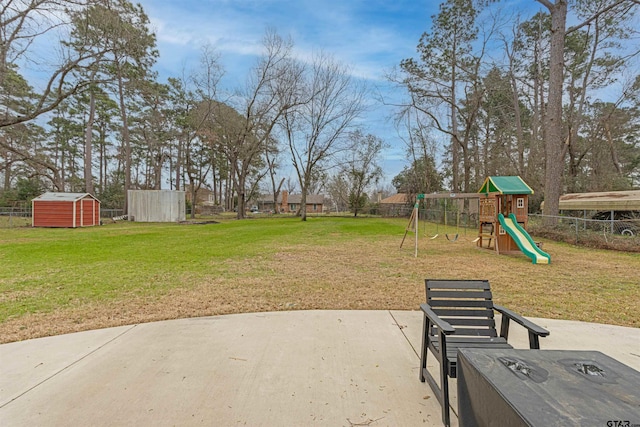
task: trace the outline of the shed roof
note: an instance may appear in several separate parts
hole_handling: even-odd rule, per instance
[[[486,178],[478,193],[494,193],[496,192],[502,194],[532,194],[535,192],[518,176],[491,176]]]
[[[612,210],[623,211],[636,210],[640,211],[640,190],[630,190],[628,191],[594,192],[590,193],[572,193],[561,196],[559,202],[559,208],[562,210],[592,210],[605,211]]]
[[[52,192],[47,192],[33,199],[33,201],[69,201],[71,202],[83,199],[88,197],[94,199],[97,201],[99,200],[89,193],[74,193]]]

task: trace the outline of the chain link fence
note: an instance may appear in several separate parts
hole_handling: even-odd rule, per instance
[[[0,228],[9,228],[18,227],[31,226],[32,222],[31,217],[31,210],[20,207],[0,207]]]
[[[640,219],[609,219],[601,220],[567,216],[546,216],[539,214],[529,214],[527,230],[531,235],[547,238],[554,240],[587,247],[617,250],[632,252],[640,252]],[[419,209],[419,221],[425,221],[458,229],[463,233],[477,233],[479,225],[477,214],[457,210],[453,205],[449,205],[445,211],[443,206],[433,209]],[[409,206],[397,206],[387,211],[384,216],[409,218],[413,209]]]
[[[620,220],[613,219],[601,220],[562,216],[548,216],[537,214],[529,214],[528,230],[531,234],[573,244],[590,247],[619,250],[634,252],[640,252],[640,220],[636,219]]]
[[[451,227],[477,229],[479,225],[478,220],[478,215],[475,213],[471,213],[464,211],[458,211],[454,209],[449,210],[439,209],[421,209],[419,212],[419,219],[424,220],[441,225],[445,225]]]
[[[31,209],[7,207],[0,207],[0,228],[30,227],[32,224],[32,214]],[[101,209],[100,213],[100,217],[104,219],[109,218],[109,219],[122,216],[124,211],[123,209]]]
[[[530,214],[527,228],[530,234],[555,240],[588,247],[619,250],[633,252],[640,252],[640,219],[612,219],[602,220],[565,216],[546,216],[538,214]],[[473,233],[479,227],[477,214],[459,210],[451,206],[446,210],[441,207],[434,209],[419,209],[419,220],[452,227]],[[22,208],[0,207],[0,228],[27,227],[32,225],[31,210]],[[413,210],[413,206],[397,206],[393,210],[385,212],[385,216],[409,218]],[[123,209],[101,209],[101,218],[112,218],[122,216]]]
[[[479,226],[477,213],[457,209],[455,205],[450,205],[445,208],[444,206],[433,208],[419,208],[419,220],[447,226],[465,228],[476,228]],[[379,211],[385,217],[404,217],[409,218],[414,210],[413,206],[396,206]],[[374,215],[378,212],[372,212]]]

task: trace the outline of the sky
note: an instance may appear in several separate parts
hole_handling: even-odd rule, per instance
[[[359,123],[363,132],[381,138],[388,146],[382,154],[383,184],[388,186],[394,177],[408,165],[405,141],[391,121],[396,109],[379,101],[381,96],[388,102],[406,98],[404,91],[390,83],[385,76],[404,59],[417,56],[416,47],[422,34],[430,29],[432,16],[437,15],[441,1],[436,0],[166,0],[132,0],[141,4],[151,22],[151,30],[156,34],[159,57],[155,66],[160,82],[166,82],[167,78],[187,76],[198,67],[203,46],[210,45],[218,53],[225,72],[221,88],[231,93],[243,87],[250,70],[256,63],[262,50],[262,41],[267,30],[274,30],[284,38],[292,37],[296,57],[302,60],[310,60],[314,54],[323,52],[349,67],[353,76],[366,82],[370,90],[369,109]],[[534,0],[502,0],[493,7],[510,14],[526,10],[528,16],[543,8]],[[40,62],[55,62],[56,49],[51,49],[50,40],[45,37],[31,46],[41,52]],[[22,65],[27,72],[38,76],[40,66],[28,61]],[[292,178],[296,175],[290,170],[282,176]]]
[[[221,84],[229,90],[241,87],[261,51],[261,41],[267,29],[274,29],[280,36],[293,38],[296,56],[304,60],[321,51],[331,54],[335,59],[348,66],[355,77],[365,80],[372,90],[371,109],[362,120],[363,131],[381,137],[389,146],[383,153],[382,164],[386,184],[407,165],[404,144],[390,120],[393,110],[376,101],[376,92],[391,96],[391,87],[385,76],[393,67],[397,67],[402,59],[413,57],[421,34],[429,28],[431,16],[438,13],[438,1],[379,0],[138,0],[151,20],[151,29],[155,32],[160,55],[156,67],[161,81],[171,76],[179,76],[198,66],[198,61],[203,45],[210,44],[219,54],[226,74]]]

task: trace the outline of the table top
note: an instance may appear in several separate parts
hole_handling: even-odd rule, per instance
[[[538,420],[544,415],[554,419],[567,421],[566,425],[614,425],[616,420],[627,421],[629,425],[640,424],[640,372],[600,352],[592,351],[491,349],[459,349],[458,366],[469,374],[482,376],[484,382],[500,394],[505,401],[526,420]]]

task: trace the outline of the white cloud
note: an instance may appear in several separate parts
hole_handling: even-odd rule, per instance
[[[371,79],[379,79],[383,68],[395,65],[403,58],[397,55],[405,52],[409,54],[414,51],[422,29],[413,30],[400,22],[401,15],[396,20],[386,14],[392,13],[383,2],[350,2],[327,0],[322,2],[312,1],[227,1],[213,0],[201,2],[179,2],[152,0],[144,0],[143,4],[151,18],[161,47],[201,45],[208,41],[221,52],[239,55],[259,55],[260,43],[266,28],[273,27],[283,36],[292,35],[301,59],[308,60],[313,51],[323,50],[331,53],[342,62],[350,64],[358,76]]]
[[[156,35],[158,43],[162,44],[166,43],[174,45],[184,46],[190,44],[193,40],[193,32],[181,27],[169,25],[162,19],[155,17],[151,19],[152,28]]]
[[[301,60],[310,62],[316,53],[325,52],[349,67],[353,76],[366,80],[386,91],[391,90],[384,76],[385,72],[398,64],[402,59],[413,56],[420,37],[428,25],[429,17],[437,11],[437,3],[417,4],[412,0],[348,0],[185,0],[178,2],[171,0],[141,0],[156,32],[160,54],[158,66],[165,72],[179,74],[187,61],[187,69],[197,68],[201,45],[208,43],[218,51],[226,71],[225,82],[228,91],[238,87],[246,77],[249,69],[262,50],[262,39],[267,28],[273,28],[283,37],[291,36],[295,44],[294,53]],[[391,111],[377,104],[363,121],[365,131],[378,135],[393,146],[385,152],[385,169],[389,180],[403,168],[404,147],[391,123],[386,120]],[[376,104],[372,97],[371,104]]]

